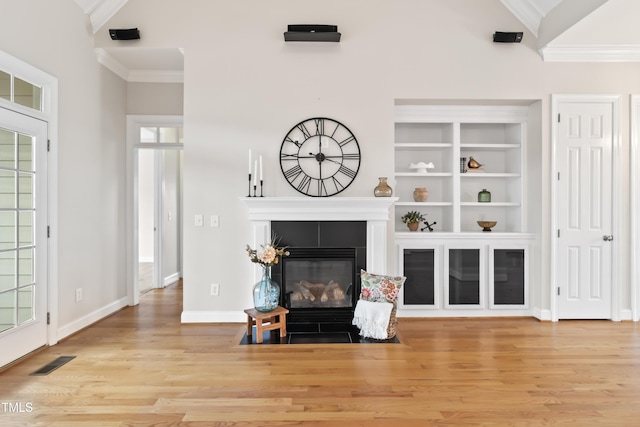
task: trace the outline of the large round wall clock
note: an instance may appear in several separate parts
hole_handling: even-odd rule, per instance
[[[333,119],[320,117],[307,119],[295,125],[286,135],[282,143],[280,151],[280,165],[285,178],[294,189],[303,194],[314,197],[327,197],[340,193],[352,183],[358,172],[360,164],[360,151],[358,143],[352,132],[343,124]]]

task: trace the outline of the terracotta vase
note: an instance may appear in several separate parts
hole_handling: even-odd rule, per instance
[[[414,188],[413,197],[415,202],[424,202],[427,200],[428,196],[428,191],[425,187]]]
[[[410,231],[416,231],[418,230],[419,224],[418,222],[415,222],[411,223],[407,223],[407,225]]]
[[[392,193],[393,193],[392,188],[388,185],[387,181],[387,177],[380,177],[379,179],[379,183],[374,189],[374,196],[377,197],[391,197]]]

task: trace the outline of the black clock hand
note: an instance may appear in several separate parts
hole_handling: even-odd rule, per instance
[[[341,165],[342,163],[338,161],[337,161],[325,156],[324,159],[325,160],[330,161],[337,164]]]

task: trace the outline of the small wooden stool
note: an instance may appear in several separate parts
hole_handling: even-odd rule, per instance
[[[269,312],[263,312],[259,311],[254,308],[243,310],[247,315],[247,337],[249,342],[251,340],[252,332],[252,326],[256,325],[256,343],[263,343],[263,331],[280,330],[280,337],[286,337],[287,333],[286,326],[286,315],[290,311],[284,307],[278,306],[277,308]]]

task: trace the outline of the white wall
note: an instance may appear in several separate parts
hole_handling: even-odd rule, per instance
[[[491,44],[492,32],[524,28],[497,0],[354,0],[347,2],[336,0],[208,1],[132,0],[96,35],[95,46],[112,46],[107,28],[138,26],[144,36],[137,45],[185,48],[184,116],[185,120],[184,183],[185,222],[184,311],[207,313],[207,318],[243,320],[242,310],[250,305],[251,269],[243,248],[248,241],[248,223],[239,197],[246,195],[246,160],[249,147],[265,157],[265,191],[268,196],[298,196],[283,179],[278,165],[278,151],[285,132],[303,118],[325,115],[346,123],[359,139],[364,163],[355,181],[343,196],[370,196],[379,176],[392,176],[393,99],[537,100],[540,106],[540,140],[528,142],[540,145],[541,198],[530,208],[541,214],[541,246],[536,256],[542,289],[547,289],[549,241],[544,236],[548,231],[550,208],[550,94],[555,93],[605,93],[622,95],[623,158],[629,149],[628,94],[640,92],[640,64],[543,63],[528,32],[520,45]],[[0,48],[59,78],[60,101],[59,146],[60,326],[70,333],[98,311],[118,304],[125,297],[124,196],[124,145],[127,84],[96,63],[88,21],[72,0],[10,0],[3,3],[3,15],[10,16],[0,28]],[[325,23],[338,24],[344,39],[338,44],[283,43],[282,34],[291,23]],[[220,228],[193,228],[193,214],[220,215]],[[628,306],[628,253],[622,253],[623,305]],[[220,297],[209,296],[210,282],[221,283]],[[84,288],[84,301],[75,304],[73,298],[76,287]],[[548,297],[540,290],[540,309],[548,308]],[[29,22],[29,37],[15,37],[25,32],[24,22]],[[629,216],[624,196],[619,210]],[[628,182],[621,182],[621,194],[628,194]],[[629,225],[629,217],[622,217],[623,230]],[[624,164],[622,174],[628,176],[628,164]]]
[[[182,153],[177,150],[165,150],[162,152],[163,164],[163,178],[162,182],[163,204],[163,233],[162,237],[163,257],[163,268],[162,277],[165,281],[169,278],[176,278],[180,276],[182,270],[181,261],[181,213],[182,209],[181,200],[181,161]]]
[[[59,338],[75,331],[109,312],[122,306],[126,297],[125,276],[125,186],[125,162],[124,151],[126,86],[122,80],[97,63],[93,50],[93,40],[87,17],[72,0],[57,1],[41,0],[10,0],[2,3],[3,23],[0,27],[0,49],[55,76],[59,81],[58,166],[58,200],[57,225],[59,266],[57,315]],[[83,288],[83,301],[75,303],[75,288]]]
[[[138,83],[127,83],[127,97],[126,110],[128,115],[183,115],[183,98],[184,88],[182,83]]]
[[[154,262],[155,251],[154,242],[154,235],[155,219],[154,221],[155,207],[154,203],[155,197],[154,190],[155,174],[155,152],[152,150],[139,150],[138,155],[138,237],[138,256],[137,260],[140,262]]]
[[[246,0],[177,2],[168,0],[130,0],[107,26],[116,27],[138,26],[143,34],[140,46],[183,47],[185,54],[184,112],[185,120],[184,183],[185,192],[184,269],[184,312],[205,312],[207,320],[243,320],[242,310],[250,305],[251,269],[243,248],[248,241],[248,223],[244,209],[238,198],[247,194],[247,151],[263,155],[265,166],[265,192],[267,196],[298,196],[281,176],[277,154],[285,133],[298,121],[312,116],[329,116],[345,123],[356,134],[362,150],[362,167],[355,181],[342,196],[370,196],[379,176],[392,176],[393,111],[394,99],[495,101],[500,100],[525,100],[534,103],[541,126],[529,144],[536,145],[534,172],[541,185],[537,200],[530,202],[531,216],[541,218],[533,223],[541,245],[535,255],[537,309],[548,309],[549,246],[548,229],[550,222],[550,97],[552,93],[608,93],[624,95],[640,91],[640,63],[544,63],[537,52],[535,38],[526,31],[522,44],[493,44],[492,32],[523,30],[523,26],[496,0],[390,0],[314,1],[276,0],[265,2]],[[282,35],[288,23],[336,23],[343,35],[340,43],[284,43]],[[220,228],[193,227],[194,214],[220,214]],[[622,106],[623,151],[628,153],[628,101]],[[621,256],[623,295],[629,295],[627,253]],[[220,282],[220,297],[209,296],[209,283]],[[620,206],[622,224],[629,224],[628,206]],[[106,34],[97,33],[97,45],[111,45]],[[628,194],[628,182],[622,182],[622,194]]]

